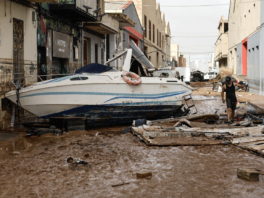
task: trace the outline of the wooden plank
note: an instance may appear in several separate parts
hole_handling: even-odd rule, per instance
[[[165,137],[157,137],[157,138],[149,140],[148,141],[148,145],[155,146],[201,146],[214,145],[225,144],[225,142],[221,142],[223,141],[209,139],[205,137],[169,137],[171,138]]]
[[[256,141],[252,142],[254,141],[250,142],[240,143],[239,146],[248,147],[258,145],[262,145],[264,143],[263,139],[262,141]]]
[[[183,132],[195,132],[212,133],[227,133],[231,134],[235,136],[241,136],[258,135],[262,135],[262,133],[264,130],[264,126],[258,126],[256,127],[252,127],[234,128],[228,128],[224,129],[214,128],[198,128],[200,127],[192,128],[184,128],[180,127],[176,128],[176,131]]]
[[[258,143],[260,145],[250,145],[247,147],[253,150],[258,151],[264,150],[264,142],[260,143],[262,144]]]
[[[219,140],[214,140],[214,139],[203,136],[199,136],[193,137],[191,133],[173,132],[165,132],[155,131],[149,132],[151,131],[145,131],[143,127],[132,127],[132,132],[141,140],[146,144],[150,146],[195,146],[208,145],[212,145],[227,144],[227,142]],[[195,134],[197,134],[196,131]]]
[[[150,125],[153,125],[165,123],[174,123],[174,124],[180,120],[182,119],[186,119],[190,121],[198,121],[202,122],[206,120],[218,120],[219,118],[220,117],[216,114],[205,114],[201,115],[195,115],[185,116],[174,118],[163,119],[150,121]]]
[[[231,141],[233,142],[231,143],[236,144],[249,143],[253,142],[264,141],[264,136],[262,137],[255,137],[245,136],[247,137],[235,138]]]

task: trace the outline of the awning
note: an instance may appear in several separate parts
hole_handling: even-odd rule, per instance
[[[114,34],[118,32],[114,29],[108,26],[101,22],[87,22],[89,23],[85,23],[84,26],[86,28],[95,32],[97,32],[104,35],[105,34]]]
[[[133,56],[137,61],[148,69],[148,71],[152,71],[156,69],[155,68],[153,65],[148,59],[142,51],[135,43],[133,40],[130,40],[130,45],[132,49],[132,54]]]

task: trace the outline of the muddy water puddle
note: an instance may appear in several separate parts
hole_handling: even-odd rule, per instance
[[[236,175],[237,168],[244,167],[252,167],[262,169],[264,165],[264,159],[247,152],[231,146],[189,147],[147,147],[130,134],[120,134],[121,128],[108,129],[84,132],[71,132],[61,136],[46,135],[27,139],[33,147],[29,149],[20,151],[20,154],[6,156],[0,160],[0,196],[5,198],[14,197],[66,197],[81,197],[148,197],[264,197],[264,183],[256,182],[248,182],[238,179]],[[79,165],[71,167],[66,160],[70,157],[87,161],[88,165]],[[152,172],[152,177],[147,179],[137,179],[136,173]]]

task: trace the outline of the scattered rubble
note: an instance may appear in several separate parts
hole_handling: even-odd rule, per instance
[[[68,157],[66,160],[67,164],[68,164],[70,169],[75,170],[76,168],[85,167],[89,167],[89,163],[83,160],[77,159],[71,158],[73,157]]]
[[[136,173],[137,180],[138,179],[151,179],[152,177],[152,172],[143,172],[141,173]]]
[[[264,173],[257,169],[251,168],[238,168],[237,171],[237,177],[241,179],[243,179],[249,181],[257,181],[261,180],[259,178],[259,176],[264,174]]]
[[[120,187],[121,186],[130,184],[130,182],[124,182],[120,183],[111,185],[113,187]]]

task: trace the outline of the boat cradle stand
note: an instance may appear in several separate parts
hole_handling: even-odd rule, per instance
[[[49,118],[49,121],[50,125],[54,125],[55,127],[59,129],[63,132],[66,132],[72,130],[88,130],[91,126],[92,125],[88,126],[87,119],[86,117],[51,117],[53,118]]]

